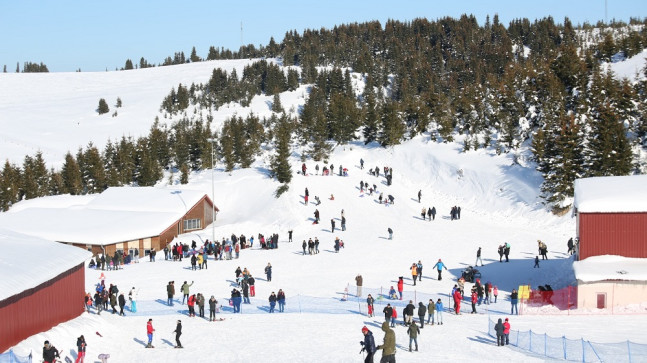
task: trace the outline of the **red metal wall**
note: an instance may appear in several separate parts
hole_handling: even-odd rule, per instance
[[[0,352],[3,352],[30,336],[47,330],[61,323],[77,317],[83,313],[85,274],[84,264],[82,263],[77,266],[34,288],[0,301]]]
[[[618,255],[628,257],[647,258],[647,213],[578,213],[579,247],[579,256],[580,260],[588,257],[600,255]]]

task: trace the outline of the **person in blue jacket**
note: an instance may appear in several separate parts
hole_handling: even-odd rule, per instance
[[[447,269],[447,268],[444,264],[440,258],[437,263],[432,267],[435,268],[436,268],[438,272],[438,279],[439,281],[442,280],[442,271],[443,267],[446,271]]]
[[[373,357],[376,351],[376,348],[373,335],[371,331],[365,326],[362,328],[362,332],[364,335],[364,340],[359,342],[363,346],[362,351],[366,351],[367,355],[364,361],[366,363],[373,363]]]
[[[436,304],[437,324],[442,325],[443,325],[442,317],[442,313],[444,309],[443,303],[442,302],[440,298],[439,298],[436,303]]]

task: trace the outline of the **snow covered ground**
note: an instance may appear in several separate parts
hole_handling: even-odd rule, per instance
[[[230,175],[219,168],[215,171],[215,203],[221,211],[213,228],[178,238],[183,241],[200,240],[238,235],[280,234],[278,250],[258,250],[258,240],[251,250],[243,250],[239,259],[228,261],[208,261],[208,270],[190,271],[188,262],[167,262],[159,252],[155,263],[144,259],[119,271],[105,272],[107,283],[116,283],[121,291],[139,288],[139,312],[124,316],[90,313],[29,338],[13,348],[21,356],[33,351],[38,358],[45,339],[73,358],[76,338],[83,333],[88,341],[87,361],[95,361],[99,353],[110,353],[112,362],[252,362],[361,362],[362,325],[371,328],[378,344],[382,342],[383,301],[376,304],[376,318],[366,317],[366,305],[353,300],[355,275],[363,275],[365,294],[394,286],[399,275],[405,277],[405,295],[424,301],[440,298],[447,304],[448,294],[465,267],[474,264],[477,247],[483,247],[483,281],[490,281],[500,289],[499,303],[478,307],[479,315],[445,313],[443,326],[425,326],[419,339],[420,352],[409,354],[405,327],[396,327],[398,362],[422,362],[462,359],[493,361],[545,361],[542,357],[511,347],[499,348],[487,334],[488,319],[509,316],[508,292],[522,284],[549,284],[558,289],[574,282],[572,264],[566,254],[566,241],[576,233],[572,216],[555,217],[545,210],[537,194],[542,177],[531,166],[519,165],[512,155],[498,155],[488,150],[463,152],[460,137],[455,143],[439,144],[422,135],[390,149],[358,143],[337,147],[327,163],[349,168],[349,177],[314,175],[315,161],[307,160],[308,176],[296,175],[301,165],[299,149],[294,150],[292,165],[295,175],[288,191],[277,200],[272,196],[279,184],[267,176],[267,156],[245,170],[236,170]],[[0,74],[2,155],[17,163],[40,148],[51,165],[58,165],[69,148],[72,152],[91,140],[100,145],[109,138],[146,133],[164,96],[179,82],[206,81],[213,67],[242,67],[243,63],[213,62],[125,72],[66,74]],[[511,317],[512,328],[598,342],[647,341],[643,331],[647,318],[638,307],[629,315],[524,315]],[[185,281],[196,281],[190,291],[216,297],[223,308],[224,321],[214,322],[188,317],[186,305],[166,306],[166,284],[173,279],[178,287]],[[237,267],[248,268],[257,279],[257,296],[235,316],[226,304]],[[190,175],[190,184],[168,186],[168,176],[156,187],[197,189],[211,195],[212,172],[208,170]],[[111,104],[120,96],[125,104],[116,118],[92,114],[101,96]],[[256,97],[250,108],[225,107],[216,113],[216,121],[234,112],[270,112],[264,97]],[[286,313],[267,314],[267,299],[271,291],[285,290],[287,302]],[[393,205],[378,204],[377,196],[359,192],[360,180],[376,185],[379,192],[396,197]],[[70,195],[22,202],[37,205],[77,205]],[[321,254],[302,256],[301,240],[319,237]],[[538,238],[548,245],[550,259],[533,270]],[[144,349],[147,319],[154,318],[156,349]],[[303,101],[304,89],[281,95],[285,110]],[[183,350],[172,349],[176,319],[184,321]],[[413,287],[409,267],[420,259],[424,265],[423,280]],[[498,263],[497,247],[506,241],[512,245],[510,263]],[[420,209],[434,206],[439,211],[435,221],[421,220]],[[92,292],[101,272],[87,269],[86,290]],[[438,282],[432,266],[440,257],[449,268]],[[339,229],[342,208],[347,220],[347,230],[331,232],[331,218]],[[393,168],[393,185],[387,187],[382,171],[385,165]],[[457,205],[462,209],[461,220],[449,220],[450,207]],[[263,269],[269,261],[274,267],[272,282],[265,281]],[[332,241],[339,235],[346,247],[335,254]],[[315,208],[320,210],[322,224],[312,225]],[[381,177],[369,176],[367,168],[379,167]],[[306,186],[310,193],[310,205],[302,203]],[[138,85],[154,79],[147,93]],[[287,243],[287,230],[294,230],[294,243]],[[340,301],[348,286],[351,301]],[[387,227],[394,229],[394,240],[388,240]],[[314,197],[319,195],[322,205],[313,205]],[[359,170],[360,157],[365,161],[365,170]],[[419,190],[423,191],[421,203],[416,198]],[[0,271],[4,279],[12,272]]]

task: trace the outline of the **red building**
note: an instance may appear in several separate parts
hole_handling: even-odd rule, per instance
[[[0,273],[3,277],[0,282],[0,352],[4,352],[21,341],[35,334],[46,331],[59,324],[79,316],[84,312],[83,303],[85,292],[85,275],[84,262],[91,257],[90,253],[81,249],[42,239],[0,229],[0,249],[4,252],[0,253]]]
[[[576,217],[576,233],[579,243],[578,258],[582,260],[588,257],[602,255],[615,255],[627,257],[647,258],[647,174],[638,176],[600,177],[579,179],[575,181],[575,195],[574,210]]]

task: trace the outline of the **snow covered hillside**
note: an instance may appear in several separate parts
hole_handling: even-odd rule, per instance
[[[104,272],[107,284],[117,284],[121,291],[138,288],[138,311],[122,317],[105,312],[96,316],[95,311],[31,337],[14,347],[16,354],[27,355],[31,351],[39,357],[44,339],[50,342],[74,359],[76,337],[82,334],[88,339],[87,360],[93,362],[100,353],[110,353],[110,362],[285,362],[361,362],[362,325],[373,331],[377,345],[382,342],[383,307],[387,302],[396,305],[399,315],[408,299],[423,302],[440,299],[448,306],[448,295],[464,268],[474,264],[478,247],[483,249],[482,279],[498,286],[500,293],[497,304],[477,306],[478,314],[470,316],[468,302],[464,302],[462,315],[444,313],[444,325],[426,325],[418,339],[421,351],[409,353],[405,327],[396,326],[397,362],[420,362],[475,359],[490,361],[545,361],[542,357],[511,347],[500,348],[487,333],[488,320],[509,316],[509,292],[522,284],[551,284],[555,289],[573,283],[572,262],[567,255],[566,241],[576,233],[572,216],[556,217],[545,210],[538,196],[541,177],[531,166],[518,165],[511,155],[498,155],[488,150],[462,152],[462,140],[445,144],[435,143],[424,134],[390,149],[359,142],[337,147],[326,164],[348,168],[348,177],[315,175],[316,162],[307,159],[308,176],[296,175],[301,166],[299,147],[293,150],[291,163],[294,174],[289,190],[276,200],[273,195],[280,184],[268,177],[266,156],[248,168],[227,173],[221,168],[190,174],[189,185],[174,184],[173,188],[198,189],[211,196],[212,176],[215,187],[214,201],[220,210],[216,224],[196,233],[180,236],[178,240],[186,242],[237,235],[280,234],[278,250],[261,250],[256,239],[253,248],[242,250],[239,259],[223,261],[208,260],[208,270],[191,271],[188,259],[181,262],[165,261],[161,251],[154,263],[144,259],[119,271]],[[109,138],[147,133],[162,99],[174,85],[206,81],[215,65],[225,69],[244,66],[246,61],[221,61],[123,72],[64,74],[0,74],[1,155],[17,162],[41,148],[50,163],[57,165],[67,152],[92,141],[99,146]],[[644,333],[645,315],[609,316],[511,315],[511,328],[601,342],[633,341],[647,344]],[[187,305],[166,306],[166,284],[174,280],[177,288],[185,281],[195,281],[190,292],[217,297],[225,321],[210,322],[198,317],[187,317]],[[257,280],[255,297],[235,316],[227,304],[237,267],[248,268]],[[376,296],[396,283],[399,276],[404,276],[405,300],[377,300],[375,317],[366,316],[366,293]],[[55,196],[20,202],[5,214],[20,210],[21,204],[75,206],[74,196]],[[225,107],[218,112],[219,120],[234,112],[261,114],[269,109],[263,97],[256,97],[249,108]],[[117,117],[97,116],[94,110],[102,96],[112,105],[118,96],[124,103]],[[268,296],[279,289],[286,291],[287,304],[285,313],[268,314]],[[532,267],[539,238],[548,245],[549,257],[538,269]],[[321,242],[319,255],[302,255],[301,241],[317,237]],[[304,88],[281,96],[285,110],[303,101]],[[184,324],[183,349],[173,349],[175,323],[180,318]],[[155,328],[154,349],[145,349],[147,319],[152,318]],[[497,247],[506,241],[512,245],[509,263],[499,262]],[[409,267],[420,260],[423,264],[423,279],[414,286]],[[86,291],[93,291],[102,271],[86,270]],[[434,221],[421,219],[421,208],[435,207],[438,212]],[[355,275],[363,275],[364,293],[360,299],[355,298]],[[439,282],[432,267],[440,258],[448,266]],[[386,185],[383,167],[393,167],[393,185]],[[360,192],[360,181],[377,186],[377,193]],[[461,206],[461,220],[450,220],[449,211],[454,206]],[[346,246],[337,254],[332,247],[335,236],[343,240]],[[394,205],[379,203],[378,194],[395,196]],[[272,281],[266,281],[263,269],[270,262],[273,267]],[[339,230],[342,210],[347,221],[347,231]],[[314,210],[320,210],[321,224],[312,224]],[[369,175],[368,168],[379,167],[380,177]],[[304,189],[308,188],[311,202],[304,204]],[[287,242],[287,230],[294,230],[293,243]],[[156,187],[169,188],[167,176]],[[10,278],[11,271],[0,270],[3,278]],[[394,230],[393,240],[388,240],[388,227]],[[348,286],[349,301],[341,301]],[[315,195],[321,199],[321,205],[314,205]],[[337,229],[331,232],[331,218]]]

